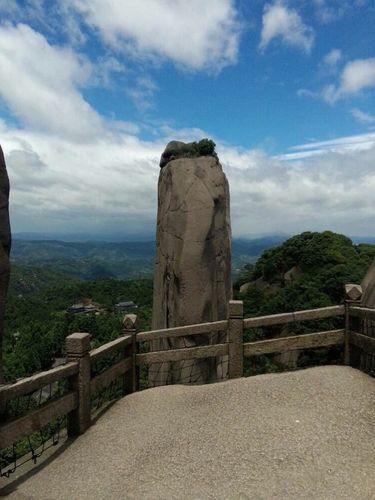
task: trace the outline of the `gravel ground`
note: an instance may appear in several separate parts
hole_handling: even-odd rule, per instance
[[[70,443],[65,450],[48,463],[36,469],[35,474],[9,485],[3,494],[11,491],[8,498],[45,500],[62,499],[242,499],[323,499],[375,500],[375,380],[357,370],[341,366],[326,366],[286,373],[263,375],[204,386],[172,386],[155,388],[128,396],[118,402],[84,435]]]

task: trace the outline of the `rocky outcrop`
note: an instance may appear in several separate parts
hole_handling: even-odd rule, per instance
[[[361,285],[363,292],[362,298],[361,302],[364,307],[375,308],[375,258],[363,279]]]
[[[375,258],[361,284],[363,292],[361,303],[362,306],[368,308],[375,308]],[[375,355],[371,354],[364,354],[363,352],[361,362],[362,366],[365,366],[367,370],[375,373]],[[375,338],[375,322],[367,319],[361,323],[365,334],[374,338]]]
[[[2,343],[4,332],[5,301],[9,282],[10,270],[10,266],[9,259],[11,243],[11,236],[9,218],[9,182],[3,152],[0,145],[0,383],[2,382],[3,376],[2,363],[1,359],[2,351]]]
[[[303,273],[301,269],[297,264],[296,266],[294,266],[285,273],[283,277],[285,284],[289,284],[295,281],[302,276]]]
[[[173,141],[169,142],[161,156],[160,165],[161,168],[165,167],[169,162],[175,159],[182,158],[195,158],[205,156],[209,156],[217,158],[215,151],[215,143],[211,140],[205,138],[198,142],[194,142],[186,143],[179,141]]]
[[[239,290],[240,294],[246,294],[252,284],[252,282],[247,282],[241,285]]]
[[[270,296],[274,295],[280,291],[280,284],[276,282],[275,283],[271,283],[266,280],[262,277],[260,277],[255,280],[250,282],[244,283],[240,288],[240,293],[243,294],[247,293],[250,287],[254,287],[262,291],[265,295]]]
[[[160,167],[162,168],[166,166],[169,162],[183,155],[187,155],[194,143],[186,143],[179,141],[170,141],[162,154],[160,161]]]
[[[228,182],[216,155],[193,158],[182,158],[170,160],[165,164],[167,154],[163,152],[158,187],[157,246],[154,279],[154,295],[152,329],[159,329],[219,320],[227,317],[228,302],[231,297],[231,249]],[[211,358],[211,359],[152,364],[149,370],[149,386],[173,383],[203,383],[225,377],[227,370],[227,358]],[[225,340],[226,331],[213,334],[201,336],[193,336],[152,342],[151,349],[156,350],[193,346],[210,343],[219,343]],[[166,152],[172,151],[176,144],[175,140],[166,147]]]

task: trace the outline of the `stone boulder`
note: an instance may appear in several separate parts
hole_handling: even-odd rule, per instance
[[[207,156],[195,158],[182,158],[170,160],[165,164],[166,156],[163,152],[158,189],[157,244],[154,280],[154,291],[152,329],[158,329],[227,319],[228,303],[232,296],[231,277],[231,237],[229,207],[229,189],[226,177],[216,156]],[[153,386],[171,383],[204,383],[224,378],[227,373],[227,357],[176,362],[156,363],[149,367],[149,385]],[[226,332],[156,341],[151,343],[151,351],[225,342]],[[177,146],[175,140],[166,147],[167,154]]]
[[[11,244],[11,237],[9,217],[9,182],[3,152],[0,145],[0,384],[3,379],[3,374],[1,357],[2,353],[2,343],[4,331],[5,301],[9,282],[10,270],[10,264],[9,259]]]
[[[194,143],[186,143],[179,141],[170,141],[167,145],[164,151],[161,156],[160,163],[161,168],[165,167],[169,162],[189,152]]]
[[[363,291],[362,298],[361,302],[363,307],[375,308],[375,258],[365,276],[361,284],[362,289]]]
[[[363,307],[370,308],[375,308],[375,258],[361,283],[362,292],[361,304]],[[361,365],[366,367],[367,370],[375,374],[375,354],[365,354],[363,353],[361,357]],[[375,321],[366,319],[362,323],[363,333],[374,338],[375,338]]]
[[[302,276],[303,273],[301,269],[297,264],[296,266],[294,266],[285,273],[283,277],[285,284],[289,284],[295,281]]]

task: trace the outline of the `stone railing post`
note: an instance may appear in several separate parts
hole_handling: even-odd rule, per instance
[[[355,284],[345,284],[345,329],[344,352],[344,362],[346,365],[355,366],[359,365],[360,361],[360,350],[356,347],[350,344],[350,331],[360,331],[361,320],[357,317],[350,316],[350,306],[361,306],[362,290],[361,285]]]
[[[123,394],[127,394],[138,391],[139,385],[139,368],[136,363],[137,345],[136,339],[137,327],[137,315],[133,314],[125,314],[123,322],[123,335],[132,335],[132,344],[126,347],[124,351],[124,356],[127,357],[132,356],[132,369],[124,375]]]
[[[78,407],[69,414],[67,421],[68,435],[71,436],[82,434],[90,427],[91,421],[91,394],[90,390],[91,366],[89,353],[90,347],[90,334],[86,333],[73,333],[66,338],[66,351],[67,361],[78,361],[78,373],[71,378],[71,388],[77,392],[78,398]]]
[[[229,302],[228,336],[228,344],[229,364],[228,375],[230,379],[235,378],[243,377],[243,301],[233,300]]]

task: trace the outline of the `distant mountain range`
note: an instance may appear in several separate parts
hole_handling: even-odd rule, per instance
[[[155,236],[149,232],[133,234],[115,233],[68,233],[34,232],[17,232],[12,234],[13,240],[42,241],[50,241],[77,242],[108,242],[112,243],[131,242],[139,242],[152,241]]]
[[[66,274],[83,279],[106,278],[110,277],[122,279],[150,277],[153,271],[154,247],[154,242],[127,242],[123,243],[89,242],[83,243],[48,240],[44,241],[32,241],[13,239],[11,258],[15,264],[26,266],[33,266],[52,271]]]
[[[63,273],[83,279],[92,279],[110,277],[122,279],[151,277],[153,273],[155,246],[155,241],[121,242],[72,242],[52,240],[23,240],[16,237],[13,241],[12,254],[12,261],[16,264],[23,266],[32,266],[56,272]],[[232,245],[232,266],[235,274],[243,265],[250,262],[255,262],[261,253],[266,249],[281,244],[288,237],[275,235],[250,240],[242,239],[234,239]]]
[[[59,241],[71,243],[81,242],[82,243],[91,242],[95,243],[100,242],[115,243],[148,242],[153,241],[154,236],[150,233],[140,233],[135,235],[114,233],[100,233],[55,233],[33,232],[17,232],[12,234],[13,240],[40,241]],[[292,235],[281,233],[267,234],[253,235],[250,237],[235,237],[234,241],[250,242],[263,241],[274,241],[278,242],[287,240]],[[362,243],[375,243],[375,236],[349,236],[355,244]]]
[[[364,243],[371,244],[375,244],[375,237],[369,236],[352,236],[350,237],[354,244],[359,244]]]
[[[119,242],[97,241],[76,241],[54,240],[49,238],[42,240],[28,238],[24,239],[19,238],[20,234],[16,234],[13,239],[11,259],[16,265],[37,267],[41,270],[63,273],[79,279],[114,278],[123,279],[151,277],[153,273],[155,248],[155,241],[123,241]],[[245,264],[255,262],[264,250],[281,244],[288,239],[287,235],[279,234],[250,239],[236,238],[232,240],[232,273],[236,276]],[[375,237],[352,237],[354,243],[375,243]]]

